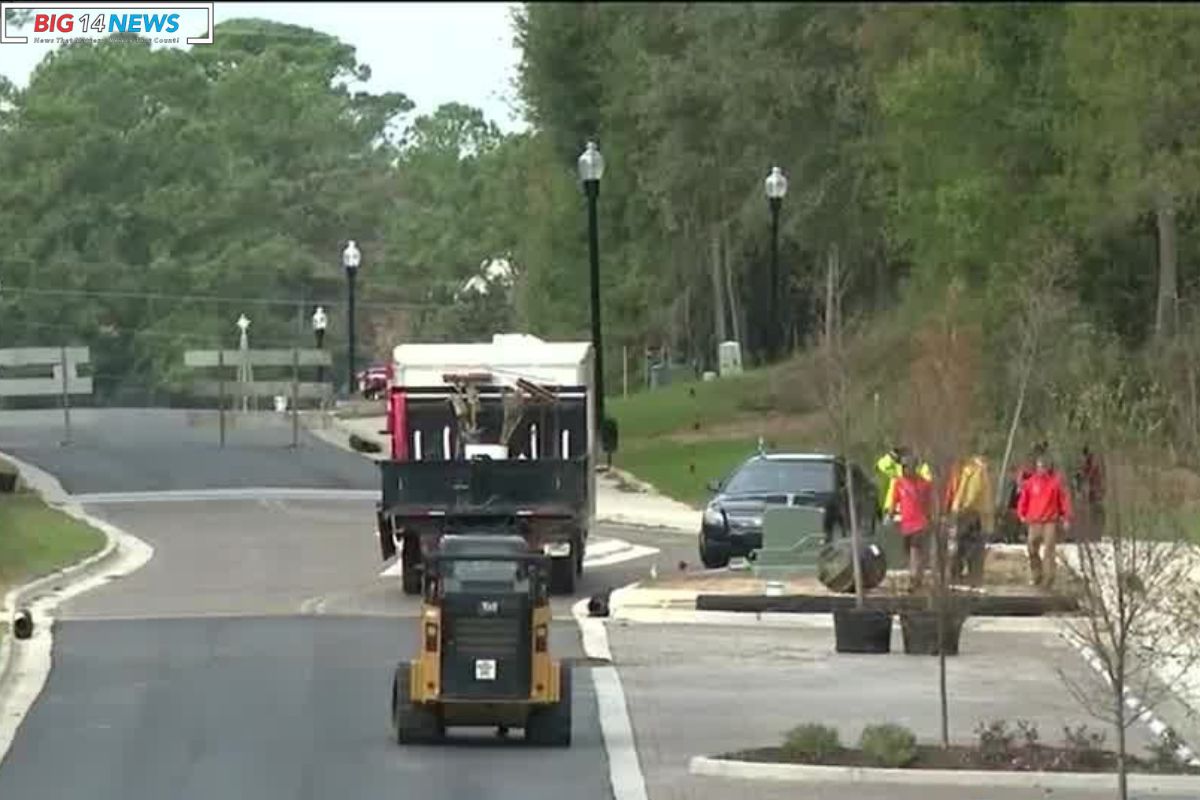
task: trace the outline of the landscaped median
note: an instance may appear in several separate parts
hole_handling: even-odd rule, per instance
[[[779,746],[755,748],[719,756],[692,758],[688,768],[692,774],[716,777],[809,783],[843,783],[1047,789],[1100,789],[1116,786],[1115,755],[1104,747],[1104,736],[1083,728],[1065,729],[1060,744],[1047,744],[1033,725],[997,720],[977,728],[978,742],[969,745],[953,744],[948,747],[919,743],[912,732],[896,724],[867,725],[856,747],[843,747],[836,729],[814,723],[794,727]],[[1200,769],[1179,761],[1171,742],[1165,741],[1141,758],[1129,756],[1129,785],[1139,791],[1200,793]]]
[[[14,493],[0,493],[0,599],[13,588],[78,562],[103,548],[107,539],[101,531],[69,515],[48,506],[37,493],[22,486],[18,479]],[[18,471],[9,463],[0,458],[0,475],[14,475]]]

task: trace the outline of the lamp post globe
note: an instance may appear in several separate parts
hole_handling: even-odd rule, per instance
[[[788,188],[788,181],[786,177],[778,166],[774,166],[767,177],[764,182],[764,187],[766,195],[769,200],[782,200],[786,195]]]
[[[605,166],[603,157],[594,141],[588,141],[584,151],[578,159],[578,168],[580,180],[586,185],[590,182],[598,183],[603,176]]]
[[[322,348],[324,337],[328,323],[327,314],[322,306],[318,306],[312,316],[311,320],[317,348]]]

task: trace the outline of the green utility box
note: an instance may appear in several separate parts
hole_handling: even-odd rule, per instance
[[[757,551],[754,563],[755,575],[770,574],[816,572],[818,558],[824,543],[824,513],[822,509],[803,507],[771,507],[765,511],[763,521],[763,548]]]
[[[878,525],[875,541],[882,549],[885,555],[889,569],[907,569],[908,557],[903,537],[896,525],[890,522],[883,522]]]

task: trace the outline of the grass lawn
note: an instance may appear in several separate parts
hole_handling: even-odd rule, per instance
[[[614,456],[614,464],[649,483],[668,496],[700,508],[709,496],[707,485],[711,480],[723,478],[730,470],[756,450],[756,439],[719,439],[693,443],[679,443],[668,440],[621,443],[620,451]]]
[[[812,424],[798,425],[807,418],[802,414],[781,412],[778,382],[765,370],[751,370],[739,376],[716,381],[683,383],[610,400],[608,410],[619,422],[620,441],[613,464],[650,483],[666,495],[698,507],[708,499],[707,483],[724,477],[735,466],[757,450],[759,436],[764,436],[769,448],[820,446],[821,434],[814,432]]]
[[[12,494],[0,494],[0,595],[12,587],[70,565],[101,549],[106,541],[104,535],[95,528],[47,506],[35,492],[19,492]],[[11,467],[0,463],[0,470],[8,471]]]

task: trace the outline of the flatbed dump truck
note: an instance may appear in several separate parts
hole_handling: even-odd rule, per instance
[[[389,458],[379,462],[382,490],[377,509],[378,532],[383,560],[400,557],[403,590],[410,595],[420,594],[425,563],[444,535],[499,530],[523,538],[531,551],[548,556],[550,590],[557,595],[573,593],[595,517],[595,435],[591,345],[586,342],[545,342],[529,335],[496,335],[490,343],[454,344],[404,344],[394,348],[388,399]]]

